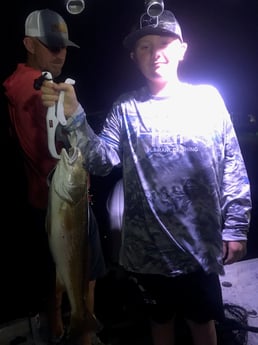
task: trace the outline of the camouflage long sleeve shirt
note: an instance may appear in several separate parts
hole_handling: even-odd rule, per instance
[[[194,271],[201,267],[207,272],[224,273],[223,262],[222,240],[229,241],[246,240],[250,223],[251,201],[249,180],[239,144],[229,113],[219,92],[213,86],[180,83],[177,90],[169,97],[157,97],[150,95],[146,87],[123,95],[114,103],[100,135],[96,135],[87,122],[84,110],[80,106],[68,122],[67,129],[83,152],[85,159],[85,167],[90,173],[103,176],[109,174],[113,167],[121,165],[123,169],[124,199],[124,208],[120,262],[128,271],[173,276]]]

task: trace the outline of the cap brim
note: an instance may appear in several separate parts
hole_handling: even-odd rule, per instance
[[[45,45],[51,49],[55,49],[56,48],[72,46],[73,47],[80,48],[80,46],[69,40],[69,39],[57,37],[47,37],[43,36],[45,37],[39,37],[37,38],[45,44]]]
[[[128,49],[129,50],[133,50],[135,43],[141,38],[147,35],[155,35],[164,36],[177,37],[181,40],[182,40],[180,36],[175,33],[172,33],[172,32],[165,29],[163,29],[159,27],[147,27],[147,26],[143,28],[135,31],[131,33],[124,39],[123,43],[124,47]]]

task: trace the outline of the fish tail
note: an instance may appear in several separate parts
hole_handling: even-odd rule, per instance
[[[68,331],[68,337],[72,339],[75,339],[81,336],[86,332],[96,332],[98,329],[98,323],[96,318],[93,314],[88,311],[86,311],[84,319],[71,315],[70,324]]]
[[[99,327],[99,323],[96,318],[94,314],[93,314],[88,311],[87,312],[85,320],[85,326],[86,330],[94,332],[98,331]]]

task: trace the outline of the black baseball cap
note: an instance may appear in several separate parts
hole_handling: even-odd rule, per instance
[[[70,40],[68,36],[68,30],[67,25],[63,17],[56,12],[48,9],[43,9],[41,10],[36,10],[30,13],[27,17],[25,23],[25,36],[34,37],[38,38],[45,45],[50,48],[63,47],[71,46],[79,48],[79,46]]]
[[[142,14],[138,24],[134,26],[133,30],[126,36],[123,42],[124,47],[131,51],[132,51],[136,42],[141,38],[147,35],[174,36],[178,37],[182,41],[183,41],[181,28],[175,16],[172,12],[168,10],[164,10],[161,15],[156,17],[150,16],[146,13]]]

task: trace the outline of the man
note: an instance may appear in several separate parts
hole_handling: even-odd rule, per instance
[[[48,201],[48,185],[47,180],[50,173],[57,163],[57,159],[51,156],[48,147],[48,141],[46,121],[47,108],[42,105],[40,86],[35,85],[35,81],[41,76],[43,71],[49,71],[54,79],[60,76],[66,59],[67,47],[80,47],[69,39],[67,25],[63,18],[57,13],[49,9],[35,10],[27,16],[25,24],[25,36],[23,41],[27,54],[26,63],[19,63],[15,71],[3,84],[6,90],[12,131],[17,140],[22,152],[27,180],[28,196],[30,211],[28,218],[32,218],[32,236],[30,240],[35,251],[30,263],[35,266],[35,274],[38,278],[34,285],[47,300],[47,318],[49,326],[51,342],[56,343],[61,339],[64,333],[64,326],[62,320],[62,291],[55,288],[55,267],[49,249],[47,234],[45,228],[45,220]],[[91,278],[89,289],[89,309],[94,312],[94,289],[96,277],[104,274],[104,260],[102,254],[97,230],[94,224],[92,230],[92,237],[93,253]],[[64,145],[64,141],[56,143],[59,149]],[[91,343],[88,336],[83,345]]]
[[[120,263],[140,287],[151,322],[153,345],[173,345],[175,333],[174,326],[175,315],[183,318],[187,321],[195,345],[217,345],[215,321],[224,319],[222,295],[218,275],[224,273],[224,264],[230,264],[242,259],[246,252],[247,233],[249,229],[251,208],[250,187],[246,169],[237,138],[229,114],[219,93],[214,87],[207,85],[193,85],[179,81],[178,67],[187,49],[187,43],[183,41],[181,28],[173,13],[166,10],[159,16],[153,18],[144,13],[131,33],[124,39],[124,46],[129,50],[131,58],[146,79],[146,85],[137,90],[122,95],[113,105],[99,136],[95,135],[87,122],[85,112],[77,100],[73,86],[46,82],[42,85],[42,100],[45,106],[52,106],[61,91],[65,91],[64,104],[68,121],[66,130],[77,135],[78,145],[85,156],[85,168],[95,175],[107,175],[116,166],[123,166],[124,206]]]

